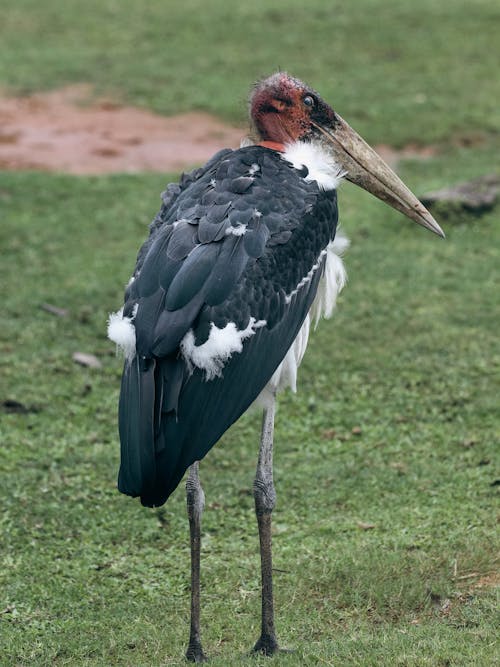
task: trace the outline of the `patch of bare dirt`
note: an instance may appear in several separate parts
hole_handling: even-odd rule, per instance
[[[500,586],[500,572],[494,572],[481,576],[473,585],[473,589],[495,588]]]
[[[164,117],[146,110],[124,106],[105,99],[95,101],[90,85],[81,84],[46,93],[40,93],[27,97],[0,97],[0,169],[29,169],[64,172],[74,174],[99,174],[115,172],[178,171],[201,164],[223,147],[238,147],[246,130],[230,126],[206,113],[195,112],[169,117]],[[398,151],[382,143],[374,148],[393,168],[400,158],[429,158],[436,154],[436,147],[409,145]]]
[[[31,169],[64,172],[74,174],[99,174],[111,172],[176,171],[202,163],[222,147],[238,147],[244,133],[242,129],[229,126],[207,114],[195,112],[166,118],[143,109],[122,106],[104,99],[90,105],[92,90],[88,85],[78,85],[51,92],[16,98],[0,97],[0,169]]]

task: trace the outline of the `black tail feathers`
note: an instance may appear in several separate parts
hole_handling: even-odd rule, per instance
[[[155,443],[154,415],[155,411],[155,369],[156,363],[154,359],[145,359],[137,356],[131,361],[126,361],[123,372],[119,405],[119,430],[121,446],[121,462],[118,481],[118,487],[121,492],[135,497],[143,494],[145,490],[154,487],[156,479]]]
[[[135,497],[140,496],[142,504],[149,507],[162,505],[177,486],[182,477],[186,466],[179,465],[179,458],[182,448],[182,436],[178,434],[177,413],[177,404],[183,377],[181,364],[171,359],[157,360],[137,356],[130,362],[125,362],[122,380],[119,407],[119,430],[121,446],[121,462],[118,480],[118,488],[122,493]]]

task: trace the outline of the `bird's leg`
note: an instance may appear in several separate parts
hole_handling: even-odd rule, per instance
[[[279,649],[275,634],[274,623],[272,572],[271,529],[271,519],[272,511],[275,505],[276,495],[273,480],[273,440],[275,405],[275,399],[273,395],[272,404],[264,410],[259,456],[253,488],[254,499],[259,532],[261,563],[262,617],[261,635],[254,647],[254,652],[260,652],[266,655],[272,655]]]
[[[195,462],[190,466],[186,486],[187,507],[190,530],[191,564],[191,612],[190,635],[186,656],[187,660],[193,662],[203,662],[207,659],[202,650],[200,630],[200,554],[201,532],[201,517],[205,501],[204,493],[199,478],[199,463]]]

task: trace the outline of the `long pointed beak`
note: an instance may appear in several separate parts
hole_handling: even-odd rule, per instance
[[[346,178],[401,212],[408,217],[441,237],[445,237],[444,232],[429,212],[388,165],[384,161],[339,115],[335,114],[335,129],[328,129],[319,124],[313,123],[316,128],[320,131],[329,143],[336,160],[346,172]]]

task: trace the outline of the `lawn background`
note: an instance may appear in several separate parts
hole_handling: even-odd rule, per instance
[[[275,665],[493,665],[499,654],[495,643],[497,560],[499,398],[499,209],[478,219],[443,217],[447,240],[441,241],[347,184],[340,192],[341,221],[353,244],[346,259],[350,279],[334,319],[318,327],[299,375],[299,393],[281,398],[276,433],[275,577],[278,637],[296,653],[274,657]],[[182,485],[163,509],[149,510],[115,492],[118,451],[115,420],[121,365],[105,335],[106,314],[118,307],[139,246],[158,207],[159,193],[172,175],[85,177],[4,171],[0,175],[0,280],[3,302],[0,336],[0,467],[2,499],[0,522],[0,665],[181,665],[188,627],[188,533]],[[242,124],[250,82],[280,66],[311,82],[367,140],[396,146],[437,144],[435,158],[400,164],[399,172],[417,194],[499,169],[498,5],[492,0],[430,2],[263,2],[232,6],[225,2],[36,2],[2,0],[0,30],[0,81],[4,92],[25,93],[81,82],[94,84],[96,93],[168,114],[201,108]],[[203,519],[203,635],[213,665],[269,664],[266,659],[246,657],[259,631],[259,588],[257,542],[251,486],[256,459],[259,415],[250,413],[230,430],[201,466],[208,507]],[[80,368],[70,359],[76,350],[96,354],[104,365],[98,370]],[[69,317],[59,319],[39,308],[46,301],[68,309]],[[12,411],[4,401],[18,401],[25,411]]]

